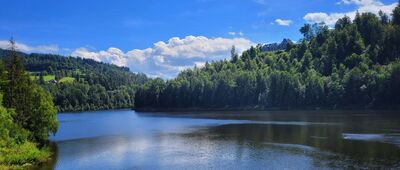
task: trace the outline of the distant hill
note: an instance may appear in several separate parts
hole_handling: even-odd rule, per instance
[[[357,14],[354,20],[344,17],[338,20],[333,30],[322,24],[305,24],[300,30],[304,37],[298,43],[290,45],[291,41],[286,39],[280,44],[259,45],[246,50],[239,56],[232,53],[231,60],[225,60],[208,63],[203,67],[184,70],[173,80],[154,79],[139,88],[135,97],[135,109],[156,111],[187,110],[214,110],[277,109],[357,108],[371,108],[400,109],[400,4],[395,10],[392,20],[369,13]]]
[[[72,111],[93,110],[117,108],[124,108],[133,107],[134,103],[134,96],[136,87],[148,81],[148,79],[145,74],[137,74],[133,73],[127,68],[95,61],[90,59],[71,57],[49,54],[34,54],[18,53],[23,57],[25,68],[31,75],[31,78],[39,82],[39,84],[49,91],[53,95],[54,101],[59,111]],[[5,59],[9,50],[0,49],[0,58]]]
[[[284,40],[280,43],[274,43],[262,45],[260,49],[261,52],[270,51],[275,51],[284,50],[286,49],[288,45],[293,45],[294,43],[289,39],[282,39]]]

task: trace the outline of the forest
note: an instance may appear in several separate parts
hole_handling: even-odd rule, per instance
[[[35,81],[31,80],[30,76],[24,69],[22,59],[15,50],[15,41],[10,40],[11,50],[5,55],[7,56],[4,60],[0,60],[0,169],[24,169],[41,162],[45,162],[53,153],[48,140],[49,135],[57,133],[58,125],[56,117],[57,110],[52,100],[51,94],[37,84]]]
[[[71,111],[100,110],[119,108],[132,108],[134,105],[134,95],[137,87],[145,83],[149,79],[143,74],[137,74],[130,72],[128,68],[115,66],[115,65],[97,62],[93,60],[73,57],[68,57],[50,54],[27,54],[19,52],[19,54],[22,58],[24,65],[30,76],[30,78],[42,87],[52,95],[55,104],[58,111],[62,112]],[[8,50],[0,50],[0,58],[5,58]]]
[[[400,8],[399,4],[394,10],[391,17],[381,12],[377,15],[370,13],[358,13],[353,21],[348,17],[344,17],[338,20],[332,29],[324,24],[306,24],[298,30],[303,34],[303,38],[296,43],[287,43],[285,50],[271,51],[261,51],[261,45],[250,48],[239,56],[233,46],[230,60],[206,63],[204,67],[190,69],[183,71],[173,80],[154,79],[146,83],[137,90],[135,97],[135,108],[139,110],[198,109],[204,108],[219,109],[261,109],[328,108],[336,109],[341,108],[377,108],[388,109],[399,108],[400,104]]]

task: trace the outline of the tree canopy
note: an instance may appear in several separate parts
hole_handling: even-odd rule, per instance
[[[26,163],[35,163],[47,159],[51,153],[45,148],[49,135],[57,133],[58,125],[56,117],[57,110],[52,101],[51,95],[35,83],[25,71],[21,57],[15,48],[15,43],[11,38],[10,43],[11,47],[6,56],[5,62],[0,60],[0,169],[8,169],[16,165],[22,165]]]
[[[134,96],[136,88],[148,80],[145,74],[137,74],[130,72],[128,68],[115,66],[115,65],[97,62],[93,60],[73,57],[68,57],[49,54],[26,54],[17,52],[23,61],[23,65],[29,73],[31,79],[49,92],[50,92],[58,111],[64,112],[67,111],[75,111],[94,110],[120,108],[130,108],[134,106]],[[0,50],[0,54],[4,59],[8,52],[7,50]]]
[[[57,111],[52,101],[50,94],[32,81],[24,69],[22,59],[16,51],[14,41],[10,40],[11,49],[10,49],[8,57],[6,59],[6,65],[5,69],[1,70],[4,75],[3,77],[1,90],[4,92],[4,97],[2,101],[4,107],[13,110],[12,119],[15,124],[21,127],[29,132],[29,138],[36,142],[42,142],[47,139],[50,133],[56,133],[58,126],[56,116],[55,117]]]
[[[400,75],[399,71],[400,65],[400,24],[398,23],[400,6],[396,6],[392,18],[382,14],[378,16],[371,13],[358,13],[353,21],[348,17],[344,17],[338,20],[334,28],[330,29],[322,24],[307,24],[299,30],[305,37],[296,44],[290,44],[286,49],[269,52],[262,51],[259,45],[243,52],[238,58],[232,48],[231,60],[206,63],[204,67],[189,69],[182,72],[173,80],[156,79],[148,82],[136,91],[135,104],[136,109],[154,108],[158,109],[185,108],[255,108],[263,109],[274,108],[314,108],[318,107],[331,108],[391,108],[400,106]]]

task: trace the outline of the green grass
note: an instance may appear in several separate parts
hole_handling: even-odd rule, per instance
[[[60,79],[59,82],[60,83],[71,83],[75,81],[75,78],[71,77],[64,77]],[[47,82],[51,80],[55,80],[55,75],[45,75],[47,76],[43,76],[44,81]],[[37,80],[41,77],[37,76],[34,76],[32,75],[30,76],[31,80]]]
[[[49,159],[52,154],[52,153],[51,149],[47,147],[48,148],[38,149],[33,143],[29,142],[26,142],[23,144],[11,147],[3,148],[5,147],[0,147],[0,169],[23,169],[27,166],[34,165],[40,162],[43,162]]]
[[[47,81],[54,80],[55,79],[55,75],[45,75],[47,76],[43,76],[44,81],[49,82]],[[30,78],[33,80],[41,78],[38,76],[30,76]]]
[[[55,75],[46,75],[45,77],[44,75],[44,80],[47,81],[54,80],[55,79]]]
[[[75,81],[75,78],[71,77],[64,77],[58,81],[60,82],[58,83],[71,83]]]

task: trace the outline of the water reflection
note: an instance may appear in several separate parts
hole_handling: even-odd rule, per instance
[[[56,141],[58,149],[57,158],[54,163],[41,168],[46,169],[181,169],[325,169],[360,168],[366,167],[375,168],[400,168],[400,147],[396,145],[400,138],[396,134],[400,129],[400,124],[398,116],[391,114],[384,116],[377,116],[373,113],[355,112],[351,114],[339,112],[316,113],[312,112],[225,113],[216,115],[215,113],[171,114],[137,114],[132,111],[107,111],[103,112],[90,112],[79,114],[61,114],[57,117],[60,121],[60,131],[52,140]]]
[[[246,124],[229,124],[209,128],[196,134],[199,136],[210,134],[215,137],[216,140],[220,140],[219,137],[223,140],[229,140],[236,141],[238,145],[245,143],[249,143],[249,142],[258,147],[265,147],[265,144],[291,144],[297,146],[310,146],[329,153],[334,153],[339,157],[332,161],[342,160],[343,161],[351,160],[351,164],[355,166],[386,166],[391,167],[399,164],[400,158],[400,148],[394,144],[390,143],[385,143],[379,140],[352,140],[343,138],[344,129],[339,126],[333,126],[311,125],[307,126],[291,125],[284,125]],[[400,136],[397,136],[396,140],[400,139]],[[287,145],[279,145],[283,147]],[[338,162],[342,164],[346,162]]]

